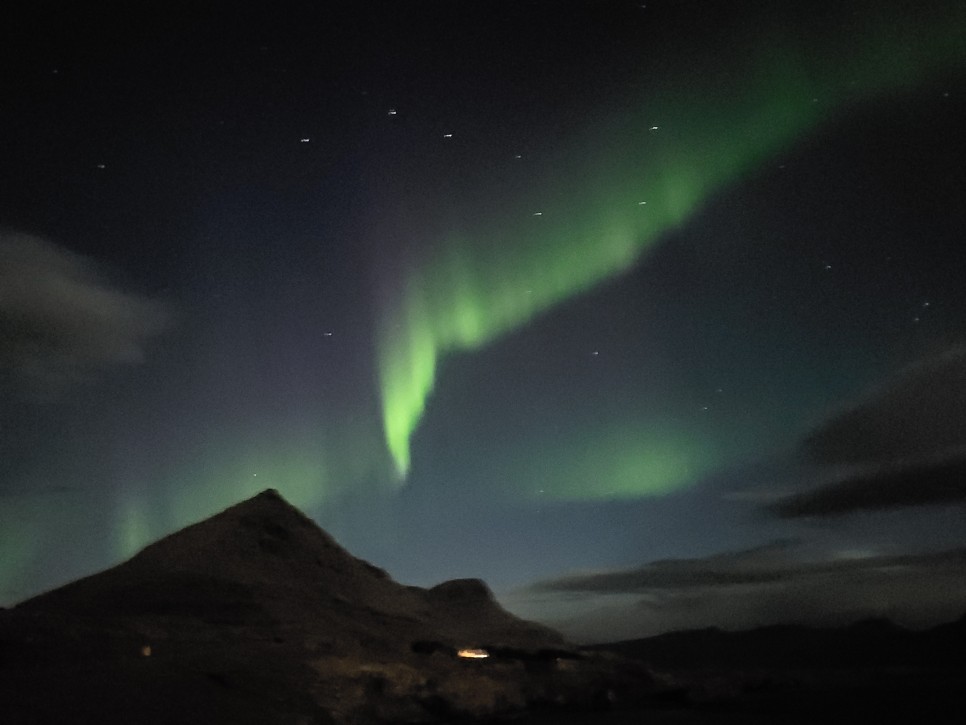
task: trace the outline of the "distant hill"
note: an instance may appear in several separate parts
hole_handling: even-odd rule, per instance
[[[956,669],[966,669],[966,614],[958,620],[923,631],[907,630],[885,619],[864,620],[846,627],[820,628],[791,625],[778,625],[737,632],[728,632],[715,628],[674,632],[643,639],[596,645],[586,649],[610,651],[649,663],[659,669],[692,671],[704,669],[737,670],[762,669],[774,670],[906,667]]]
[[[0,613],[0,719],[3,723],[84,722],[111,723],[336,723],[433,722],[510,715],[540,705],[590,706],[623,693],[636,696],[654,684],[646,668],[624,664],[610,656],[584,654],[547,627],[518,619],[501,608],[480,580],[455,580],[427,589],[398,584],[380,569],[353,556],[272,489],[162,539],[120,565],[36,597]],[[475,659],[457,656],[463,650],[474,650]]]

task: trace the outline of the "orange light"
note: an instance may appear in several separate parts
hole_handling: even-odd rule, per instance
[[[457,656],[462,658],[475,659],[489,658],[489,653],[483,649],[465,648],[457,650]]]

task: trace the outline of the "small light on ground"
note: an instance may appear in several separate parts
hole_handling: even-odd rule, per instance
[[[472,659],[481,659],[489,657],[489,653],[483,649],[466,648],[457,650],[457,656],[461,658]]]

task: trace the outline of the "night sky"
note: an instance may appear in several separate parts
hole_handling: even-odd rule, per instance
[[[151,3],[91,3],[89,9],[40,2],[0,27],[0,606],[126,559],[146,543],[272,486],[350,549],[406,583],[426,586],[453,577],[483,577],[510,610],[552,624],[578,640],[617,639],[694,626],[744,627],[783,621],[830,624],[878,614],[918,627],[960,616],[966,606],[966,5],[955,0],[780,3],[679,0],[518,2],[281,2],[260,9],[203,3],[189,12]]]

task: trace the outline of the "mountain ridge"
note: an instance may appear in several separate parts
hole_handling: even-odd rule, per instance
[[[397,583],[383,570],[353,555],[272,489],[147,545],[126,562],[24,601],[0,614],[0,677],[10,681],[9,694],[0,695],[0,710],[21,714],[26,722],[63,722],[67,712],[80,722],[319,722],[334,723],[433,722],[506,716],[540,705],[591,705],[618,692],[634,698],[656,683],[646,667],[619,662],[613,655],[587,655],[548,627],[519,619],[501,608],[484,582],[472,579],[452,580],[427,589]],[[460,658],[460,650],[473,650],[479,659]],[[182,703],[181,691],[195,694]],[[38,683],[48,683],[48,692],[38,690]]]

